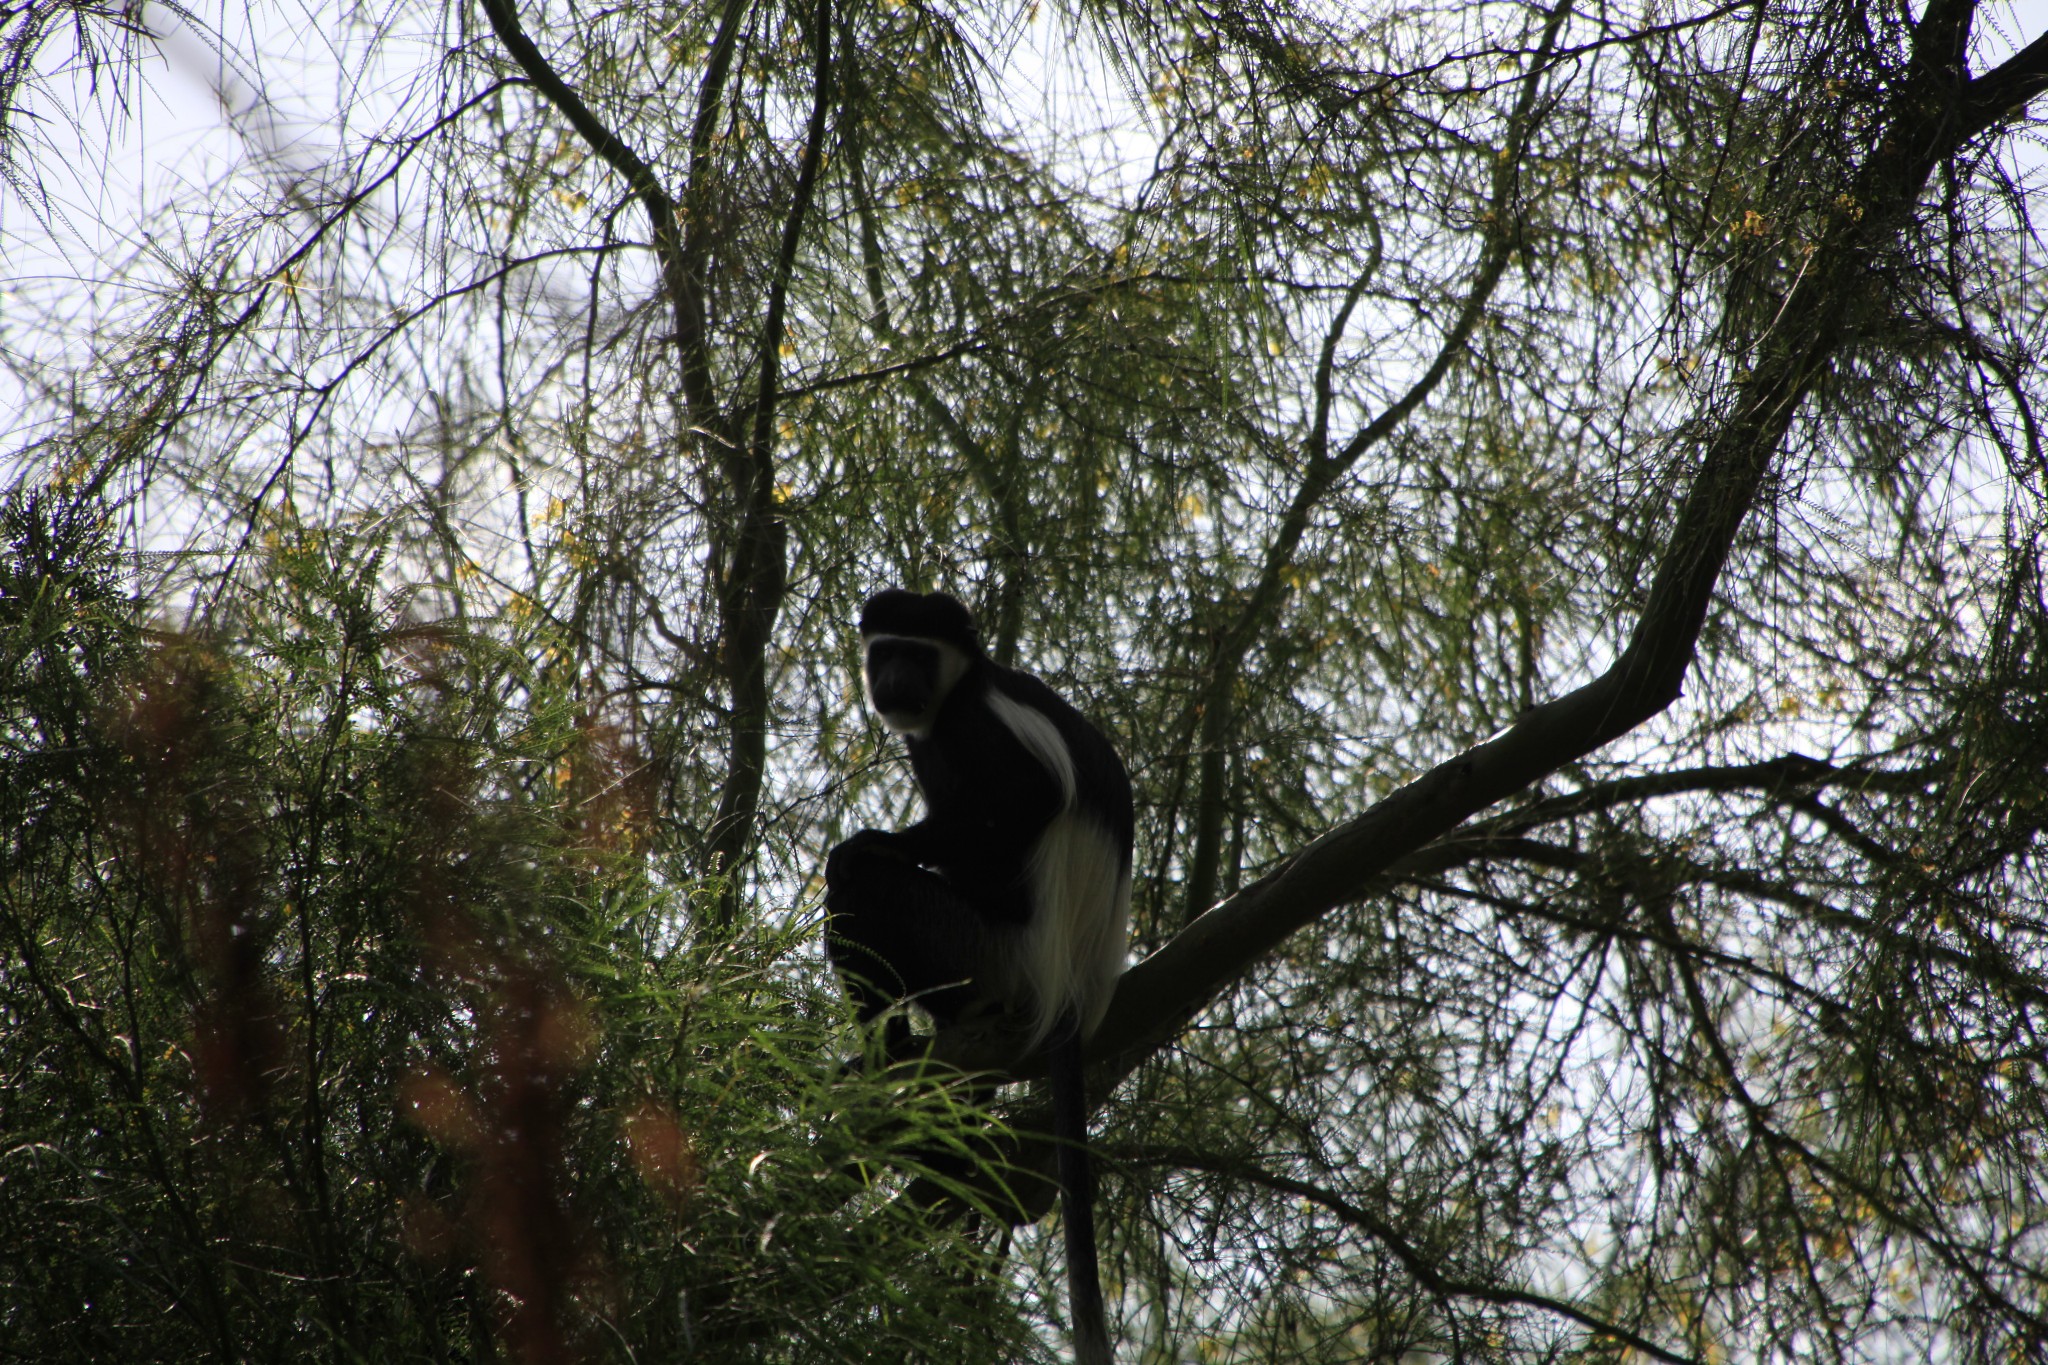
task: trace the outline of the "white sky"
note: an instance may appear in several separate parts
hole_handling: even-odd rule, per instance
[[[0,343],[46,351],[61,343],[49,337],[23,339],[12,311],[28,300],[64,299],[82,332],[94,313],[118,307],[118,299],[92,287],[109,266],[152,251],[143,226],[165,229],[164,206],[202,221],[236,191],[236,174],[286,175],[321,164],[345,117],[360,132],[441,55],[435,33],[419,33],[414,70],[404,70],[409,45],[385,35],[379,68],[350,67],[369,32],[362,21],[329,4],[227,6],[223,1],[203,14],[226,41],[216,50],[155,4],[143,12],[161,38],[124,108],[112,105],[108,80],[95,91],[83,77],[34,100],[46,142],[31,149],[48,203],[36,204],[12,188],[0,187]],[[1011,109],[1057,126],[1069,115],[1098,119],[1105,103],[1120,102],[1115,78],[1089,60],[1052,4],[1018,6],[1020,42],[1005,80]],[[2048,30],[2048,0],[1988,6],[1978,25],[1995,58]],[[1135,113],[1127,129],[1106,131],[1094,174],[1141,175],[1150,163],[1153,141]],[[0,479],[13,483],[26,403],[8,375],[0,373]],[[61,39],[41,54],[45,71],[70,54]],[[265,109],[255,92],[267,87],[275,104]],[[246,65],[248,53],[260,54],[261,73]]]

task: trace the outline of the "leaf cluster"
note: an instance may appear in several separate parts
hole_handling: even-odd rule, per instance
[[[375,531],[280,523],[266,557],[267,590],[238,601],[235,623],[203,635],[148,627],[113,558],[103,509],[87,498],[26,497],[10,502],[4,605],[0,845],[0,1216],[14,1230],[0,1254],[0,1353],[14,1359],[626,1359],[869,1360],[915,1350],[931,1359],[1030,1358],[1036,1347],[989,1270],[990,1243],[971,1226],[938,1230],[899,1197],[908,1174],[984,1168],[988,1115],[932,1081],[839,1070],[840,1013],[799,951],[800,928],[704,940],[682,932],[680,906],[716,889],[653,879],[631,855],[631,813],[593,793],[621,759],[510,650],[416,618],[383,588]]]

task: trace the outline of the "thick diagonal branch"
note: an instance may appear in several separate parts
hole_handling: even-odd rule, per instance
[[[481,6],[501,46],[533,84],[566,119],[595,155],[621,177],[648,216],[656,256],[670,301],[679,318],[692,311],[702,317],[701,290],[692,286],[674,204],[658,175],[632,147],[600,119],[552,67],[521,27],[512,0],[480,0]],[[689,399],[698,419],[715,407],[707,385],[704,392]],[[708,366],[685,345],[684,372],[708,375]],[[699,350],[703,345],[700,326],[696,339]]]
[[[1922,22],[1914,62],[1887,110],[1884,130],[1855,180],[1853,202],[1830,222],[1796,281],[1779,290],[1778,322],[1752,348],[1751,369],[1706,433],[1642,615],[1619,658],[1598,679],[1528,711],[1508,730],[1450,759],[1314,841],[1282,866],[1199,918],[1126,975],[1093,1044],[1100,1082],[1114,1083],[1292,933],[1353,896],[1366,882],[1488,807],[1621,736],[1664,710],[1679,696],[1720,574],[1800,404],[1842,343],[1847,319],[1869,286],[1871,260],[1909,225],[1928,176],[1969,139],[2012,111],[2013,100],[2043,89],[2048,43],[2036,43],[1982,79],[1967,81],[1961,66],[1967,22],[1953,23],[1952,6],[1937,6]],[[1767,293],[1771,264],[1749,265],[1753,297]]]

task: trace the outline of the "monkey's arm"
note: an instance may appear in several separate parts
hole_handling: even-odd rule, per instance
[[[942,861],[943,851],[959,837],[960,830],[948,830],[947,825],[957,825],[961,822],[943,822],[927,817],[901,830],[892,831],[869,828],[860,830],[844,841],[844,846],[888,854],[915,865],[930,867]]]
[[[955,863],[966,850],[979,850],[989,860],[1017,859],[1034,843],[1045,821],[1023,828],[970,818],[928,816],[900,830],[863,829],[846,839],[847,844],[890,854],[920,866],[939,867]]]
[[[881,854],[938,873],[984,915],[999,922],[1020,925],[1029,921],[1033,912],[1029,874],[1031,855],[1052,816],[1023,822],[990,818],[984,814],[982,818],[929,816],[899,831],[864,829],[849,837],[841,847]]]

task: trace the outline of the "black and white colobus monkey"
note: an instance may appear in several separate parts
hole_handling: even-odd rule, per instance
[[[1077,1358],[1084,1365],[1110,1362],[1094,1240],[1081,1045],[1107,1007],[1126,952],[1134,805],[1127,771],[1104,735],[1039,679],[994,663],[983,653],[969,609],[950,596],[889,589],[867,600],[860,621],[867,700],[889,729],[904,736],[927,815],[901,831],[862,830],[830,851],[827,863],[828,953],[865,1021],[901,1000],[913,999],[943,1025],[991,1004],[1026,1020],[1030,1044],[1046,1050],[1052,1085]]]

